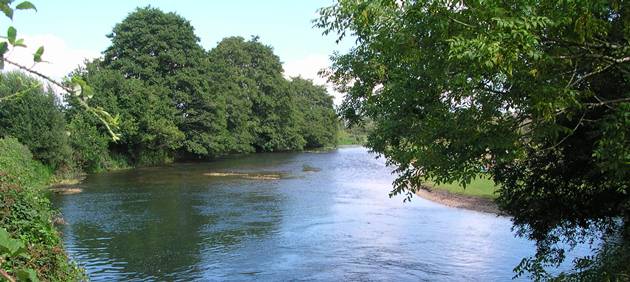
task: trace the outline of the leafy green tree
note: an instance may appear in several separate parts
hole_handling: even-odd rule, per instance
[[[258,151],[272,151],[299,150],[304,147],[305,142],[299,132],[295,102],[288,89],[288,84],[282,75],[282,66],[280,60],[273,52],[272,48],[259,42],[257,36],[246,42],[242,37],[230,37],[222,40],[217,47],[210,51],[210,60],[222,77],[222,82],[227,82],[222,90],[228,100],[228,123],[231,131],[248,138],[249,132],[253,132],[253,146]],[[245,115],[251,113],[252,118],[248,120]],[[251,102],[251,110],[247,108]],[[237,111],[244,111],[240,115]],[[246,147],[237,144],[237,147]]]
[[[175,114],[164,117],[175,123],[180,131],[186,135],[182,147],[186,153],[203,156],[211,156],[224,152],[223,143],[226,133],[224,121],[224,100],[219,96],[213,96],[209,89],[207,73],[208,65],[206,53],[199,44],[199,40],[189,22],[175,13],[165,13],[155,8],[147,7],[137,9],[115,27],[109,37],[112,41],[112,45],[105,50],[102,65],[106,68],[119,71],[125,79],[136,79],[157,90],[165,91],[172,108],[176,109]],[[164,124],[153,123],[146,125],[155,128],[160,127]],[[159,136],[147,138],[153,139]]]
[[[78,75],[88,83],[95,93],[90,102],[95,107],[105,109],[120,116],[119,131],[122,139],[110,146],[114,152],[128,155],[133,163],[141,165],[152,165],[172,161],[174,150],[180,148],[185,137],[183,132],[176,126],[174,118],[178,112],[171,103],[166,89],[156,85],[151,85],[138,79],[126,78],[119,71],[101,67],[99,60],[86,65],[84,69],[77,71]],[[72,108],[68,113],[74,122],[87,122],[98,128],[99,124],[77,105],[77,99],[70,99],[69,103]],[[102,148],[96,146],[92,152],[83,151],[84,156],[98,154]],[[97,142],[98,137],[94,136],[94,140],[89,142]]]
[[[351,124],[346,121],[342,119],[343,120],[339,120],[338,143],[344,145],[363,145],[367,143],[367,138],[369,134],[373,129],[374,124],[370,119],[363,120],[359,123]]]
[[[55,95],[51,90],[45,91],[39,82],[35,79],[19,72],[0,73],[0,97],[12,97],[0,103],[0,136],[7,137],[15,137],[30,148],[36,158],[55,170],[73,165],[69,162],[70,156],[70,149],[65,129],[65,120]],[[19,92],[19,96],[11,96]]]
[[[300,132],[306,142],[305,147],[309,148],[332,147],[336,145],[337,141],[338,121],[333,104],[333,98],[323,86],[314,85],[311,80],[303,79],[299,77],[294,77],[289,83],[289,92],[294,98],[301,123]]]
[[[606,247],[599,250],[597,260],[580,260],[575,267],[583,273],[600,273],[601,277],[588,279],[628,279],[628,256],[611,256],[618,262],[602,266],[602,254],[627,254],[630,236],[630,118],[630,5],[625,1],[574,0],[564,1],[341,1],[323,10],[315,25],[324,28],[324,33],[337,32],[341,38],[348,32],[356,37],[357,45],[348,54],[336,55],[329,78],[347,93],[341,112],[350,120],[370,117],[376,124],[367,145],[397,167],[400,175],[391,194],[407,193],[408,197],[426,180],[440,183],[458,181],[464,185],[477,176],[481,167],[490,167],[489,172],[500,185],[498,204],[512,216],[518,234],[536,240],[538,253],[517,266],[517,275],[528,271],[535,278],[549,278],[544,270],[546,266],[557,266],[564,258],[564,249],[557,243],[563,240],[572,245],[602,233]],[[612,245],[616,251],[603,251]]]
[[[226,127],[229,133],[226,143],[226,151],[236,153],[249,153],[255,151],[253,144],[255,139],[255,128],[257,120],[253,115],[252,109],[253,105],[252,97],[256,94],[256,83],[253,77],[248,76],[245,68],[249,55],[242,46],[245,44],[241,38],[225,38],[217,46],[208,52],[208,56],[210,64],[209,80],[211,81],[211,90],[225,98],[226,112],[225,117]]]

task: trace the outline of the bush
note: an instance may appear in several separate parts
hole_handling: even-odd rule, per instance
[[[44,280],[63,281],[71,281],[81,278],[81,272],[76,266],[68,261],[67,255],[63,251],[61,238],[52,223],[53,213],[49,201],[44,195],[43,188],[51,178],[51,172],[42,164],[32,159],[32,155],[26,146],[22,145],[14,138],[0,138],[0,227],[0,266],[11,275],[15,276],[34,275]]]
[[[69,162],[71,153],[66,133],[64,116],[52,91],[44,91],[39,81],[19,72],[12,72],[0,74],[0,97],[5,97],[17,93],[21,94],[0,102],[0,137],[12,136],[30,148],[35,158],[54,169],[66,168],[72,166]]]
[[[8,138],[0,138],[0,173],[2,173],[1,179],[3,184],[20,186],[21,187],[40,187],[47,183],[51,176],[50,170],[40,163],[33,160],[33,156],[27,147],[23,145],[15,138],[10,137]]]
[[[70,144],[73,150],[72,155],[73,162],[80,168],[88,173],[99,172],[106,169],[106,162],[108,158],[108,148],[109,138],[100,132],[93,122],[88,121],[84,115],[77,114],[72,119],[68,125],[68,130],[70,134]]]

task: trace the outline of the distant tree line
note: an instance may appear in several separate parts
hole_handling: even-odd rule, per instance
[[[117,25],[108,36],[112,42],[101,58],[88,62],[71,74],[86,82],[80,96],[70,96],[61,104],[49,88],[35,87],[0,104],[0,136],[12,136],[29,147],[35,157],[54,170],[69,171],[83,170],[91,172],[119,166],[155,165],[183,159],[211,159],[230,154],[283,151],[336,146],[338,122],[331,97],[323,86],[314,85],[312,81],[300,78],[284,79],[281,60],[273,52],[272,47],[262,44],[256,36],[249,40],[239,37],[224,38],[213,50],[206,51],[199,44],[199,39],[188,21],[175,13],[165,13],[158,9],[148,7],[138,9]],[[30,86],[38,82],[22,73],[4,73],[0,78],[0,98]],[[81,102],[87,99],[94,109],[110,113],[119,126],[115,129],[121,140],[114,142],[96,116],[82,109]]]

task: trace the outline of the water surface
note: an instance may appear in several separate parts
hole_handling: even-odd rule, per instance
[[[509,219],[488,214],[446,207],[418,198],[404,205],[401,197],[390,199],[387,195],[394,177],[381,159],[377,160],[363,148],[353,147],[322,153],[290,153],[260,154],[208,163],[182,164],[93,175],[82,184],[83,193],[56,197],[52,199],[68,224],[62,227],[66,247],[72,258],[84,267],[92,281],[135,280],[291,280],[386,280],[503,281],[512,279],[514,266],[535,250],[532,242],[514,237]],[[227,172],[281,174],[284,178],[277,180],[255,180],[238,177],[216,177],[203,175],[210,172]]]

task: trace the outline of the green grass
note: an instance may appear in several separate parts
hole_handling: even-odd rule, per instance
[[[451,183],[447,184],[443,183],[436,186],[432,181],[427,181],[427,185],[435,189],[444,190],[456,194],[463,195],[480,197],[493,199],[498,196],[494,193],[498,188],[496,184],[490,179],[484,176],[480,176],[467,185],[465,189],[457,183]]]
[[[351,134],[348,132],[344,130],[340,130],[338,134],[338,140],[337,144],[340,145],[361,145],[365,144],[367,140],[367,136],[363,135],[357,135]]]

